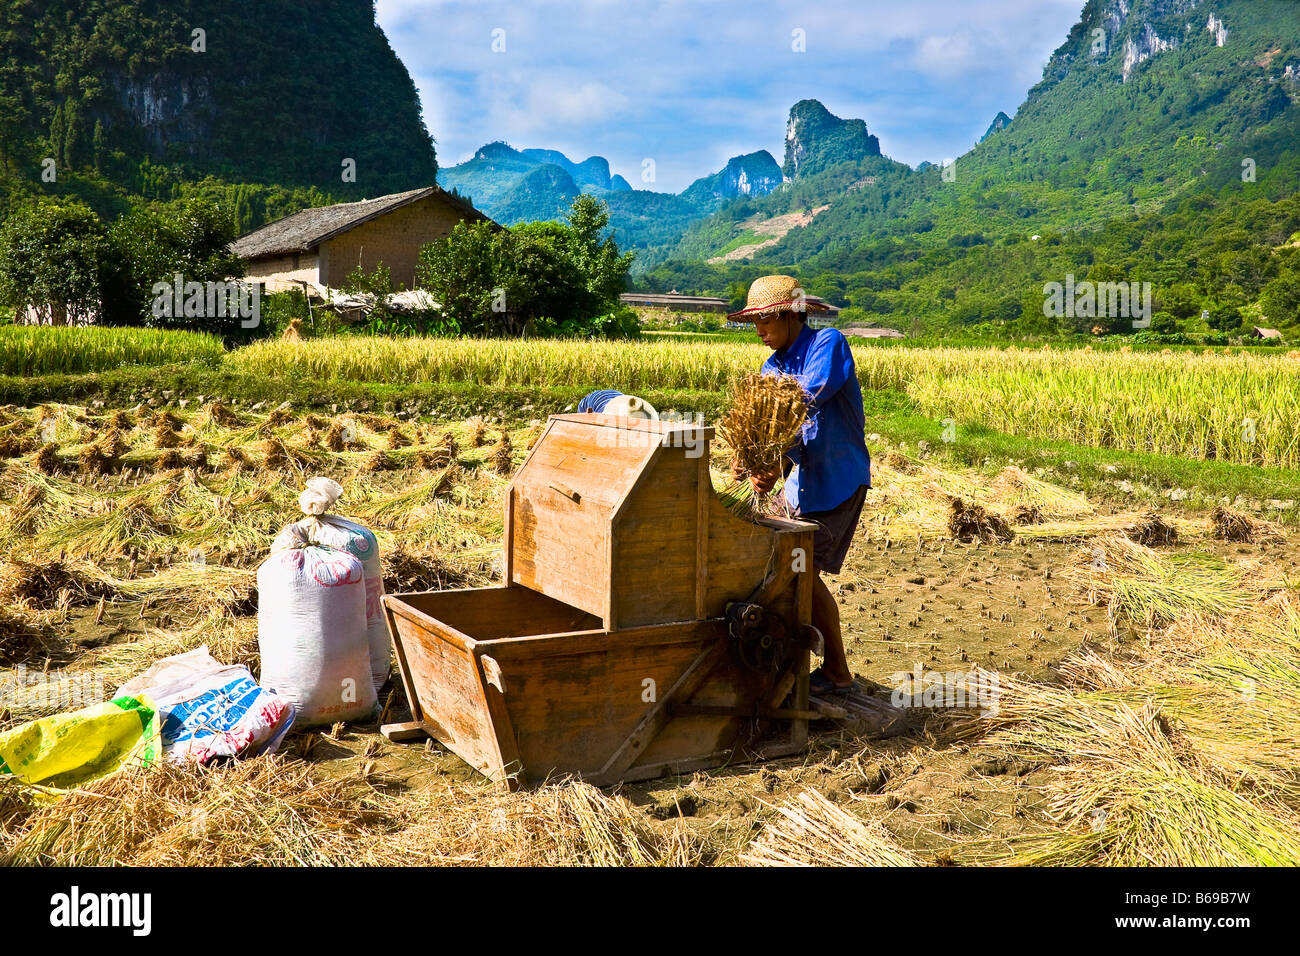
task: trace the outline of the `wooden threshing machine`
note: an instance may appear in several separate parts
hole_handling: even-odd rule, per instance
[[[714,767],[727,762],[797,753],[806,747],[809,718],[808,680],[813,524],[772,518],[750,523],[731,514],[714,493],[709,474],[710,427],[591,414],[554,416],[509,486],[505,499],[504,586],[392,595],[383,600],[413,721],[403,729],[424,731],[494,780],[513,787],[572,772],[597,785]]]

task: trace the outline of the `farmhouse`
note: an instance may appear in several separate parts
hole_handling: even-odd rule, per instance
[[[465,199],[433,186],[367,200],[301,210],[240,237],[231,249],[247,262],[247,279],[263,284],[269,293],[292,288],[341,286],[358,265],[370,273],[381,262],[390,269],[395,287],[414,287],[416,262],[422,245],[449,234],[458,222],[488,220]]]
[[[1253,327],[1252,336],[1259,339],[1276,341],[1280,342],[1283,338],[1280,330],[1271,328],[1257,327]]]
[[[729,311],[728,299],[717,297],[684,295],[674,290],[668,293],[628,293],[620,295],[620,300],[626,305],[633,307],[663,309],[670,312],[693,313],[725,313]]]

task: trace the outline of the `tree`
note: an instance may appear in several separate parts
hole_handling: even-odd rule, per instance
[[[104,129],[102,122],[97,119],[95,124],[93,136],[93,162],[95,170],[102,173],[106,149],[106,141]]]
[[[96,214],[82,203],[43,199],[12,214],[0,228],[0,299],[14,307],[16,315],[31,309],[40,323],[80,325],[94,321],[101,303],[101,276],[108,250],[104,230]]]
[[[576,268],[584,275],[588,301],[581,304],[583,308],[597,311],[617,302],[620,295],[626,291],[627,275],[635,253],[621,254],[615,241],[605,235],[609,222],[608,206],[591,195],[583,194],[574,198],[568,218],[567,245],[570,258]]]
[[[425,245],[421,250],[417,270],[417,286],[425,288],[442,307],[442,313],[452,331],[473,332],[481,330],[486,316],[491,314],[497,286],[498,264],[498,246],[493,225],[485,221],[471,223],[459,222],[448,236]]]
[[[1201,310],[1201,298],[1194,286],[1189,283],[1183,283],[1166,290],[1159,298],[1162,309],[1179,319],[1186,319],[1199,314]]]
[[[151,310],[154,283],[173,282],[178,274],[183,282],[221,282],[244,274],[244,263],[227,248],[236,236],[232,215],[226,210],[206,200],[195,198],[139,207],[118,219],[108,230],[109,254],[104,273],[104,323],[120,325],[163,325],[232,334],[242,326],[235,317],[205,316],[187,319],[183,317],[156,319]]]
[[[9,173],[11,164],[22,155],[30,114],[16,94],[0,90],[0,165],[5,173]]]
[[[1238,330],[1242,324],[1242,315],[1240,309],[1231,305],[1220,305],[1211,309],[1207,321],[1210,328],[1218,332],[1230,332]]]
[[[1300,271],[1287,270],[1266,285],[1261,292],[1259,303],[1263,316],[1274,325],[1284,327],[1300,323]]]
[[[1152,316],[1151,325],[1152,331],[1159,334],[1164,335],[1172,334],[1178,331],[1178,323],[1176,317],[1172,313],[1165,311],[1159,311]]]
[[[516,336],[524,334],[632,334],[636,328],[634,318],[619,302],[632,256],[621,254],[613,240],[603,236],[609,217],[603,205],[589,196],[580,196],[574,201],[568,222],[527,223],[501,230],[486,222],[457,224],[450,235],[423,247],[416,279],[441,304],[444,318],[462,333]]]

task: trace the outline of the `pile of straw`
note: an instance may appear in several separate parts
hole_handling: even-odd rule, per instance
[[[1113,615],[1135,614],[1162,628],[1149,633],[1143,646],[1117,660],[1091,650],[1080,651],[1059,665],[1060,685],[1038,685],[997,674],[998,706],[979,717],[962,716],[939,739],[966,740],[987,733],[977,746],[983,754],[1052,766],[1037,786],[1053,832],[1012,837],[1007,844],[976,840],[954,849],[955,861],[1047,865],[1297,865],[1300,861],[1300,783],[1294,771],[1300,759],[1300,606],[1288,589],[1248,583],[1238,570],[1202,557],[1165,556],[1122,536],[1112,536],[1080,555],[1080,567],[1071,572],[1108,604]]]
[[[1270,522],[1260,520],[1225,506],[1220,506],[1215,508],[1210,518],[1211,535],[1216,539],[1239,542],[1256,543],[1268,540],[1276,540],[1284,537],[1279,529]]]
[[[1237,571],[1211,558],[1195,555],[1169,558],[1121,534],[1100,538],[1078,553],[1076,564],[1063,572],[1062,577],[1077,584],[1091,604],[1105,606],[1113,620],[1138,620],[1150,627],[1168,625],[1187,614],[1206,619],[1222,617],[1245,609],[1250,600],[1241,587],[1241,576]]]
[[[126,770],[91,783],[45,806],[33,799],[31,792],[10,794],[12,799],[26,798],[26,813],[13,812],[0,836],[0,865],[279,866],[355,864],[357,843],[379,816],[368,805],[375,791],[358,777],[321,780],[308,764],[279,757],[249,759],[215,769],[159,764],[148,770]]]
[[[486,442],[486,437],[487,429],[485,420],[480,416],[475,416],[467,421],[467,434],[470,445],[474,447],[482,447]]]
[[[1177,541],[1178,537],[1177,527],[1164,519],[1158,512],[1151,511],[1143,514],[1133,526],[1125,529],[1125,533],[1139,544],[1147,546],[1162,546],[1171,544]]]
[[[530,792],[502,793],[478,784],[445,785],[433,792],[408,793],[365,763],[341,777],[326,778],[314,765],[286,756],[256,758],[214,768],[159,765],[147,771],[127,771],[99,780],[52,803],[40,801],[34,789],[0,782],[0,864],[159,866],[413,865],[436,864],[641,866],[698,864],[698,852],[678,829],[656,825],[627,801],[580,782],[555,784]]]
[[[990,485],[989,491],[991,504],[1014,513],[1037,516],[1037,520],[1021,520],[1016,523],[1037,523],[1043,519],[1064,519],[1077,518],[1093,514],[1095,510],[1092,504],[1083,496],[1033,476],[1016,466],[1008,466],[1002,470]]]
[[[608,795],[586,783],[564,781],[535,790],[509,794],[478,792],[473,800],[451,793],[432,795],[409,812],[414,822],[391,838],[378,841],[366,850],[367,861],[411,866],[429,862],[467,863],[480,865],[621,866],[691,865],[700,862],[697,850],[679,829],[653,826],[651,820],[622,797]]]
[[[9,666],[22,663],[38,664],[57,653],[61,648],[51,629],[41,617],[23,609],[0,604],[0,666]]]
[[[793,798],[773,807],[778,816],[766,825],[758,838],[743,851],[740,858],[743,863],[753,866],[834,866],[899,867],[920,865],[918,860],[896,845],[881,825],[868,823],[838,807],[817,791],[805,790]]]
[[[950,511],[948,521],[948,529],[952,539],[966,543],[978,540],[988,543],[999,542],[1007,542],[1013,539],[1014,533],[1004,518],[978,504],[953,496],[950,500]]]
[[[1274,787],[1250,787],[1239,773],[1218,765],[1201,748],[1202,740],[1185,733],[1164,706],[1178,707],[1176,697],[1163,706],[1153,696],[1160,687],[1134,686],[1098,692],[1032,685],[1000,675],[1001,695],[994,715],[970,719],[999,729],[981,748],[1024,760],[1051,761],[1057,770],[1041,787],[1049,819],[1060,829],[1056,833],[1013,837],[1007,847],[993,849],[977,843],[958,849],[954,858],[967,862],[998,862],[1025,865],[1136,865],[1189,866],[1294,865],[1300,862],[1300,824],[1293,806],[1288,806]],[[1230,706],[1229,695],[1223,695],[1218,706]]]
[[[493,448],[487,461],[491,467],[498,475],[509,476],[513,470],[513,448],[509,434],[506,430],[502,429],[498,443]]]

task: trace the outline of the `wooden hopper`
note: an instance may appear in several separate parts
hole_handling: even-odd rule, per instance
[[[396,729],[426,732],[488,776],[511,787],[573,772],[598,785],[719,766],[727,762],[796,753],[806,747],[809,718],[808,678],[814,525],[769,517],[756,523],[734,517],[715,495],[710,481],[708,448],[713,428],[588,414],[554,416],[511,483],[505,499],[504,586],[385,596],[384,604],[413,721]]]

